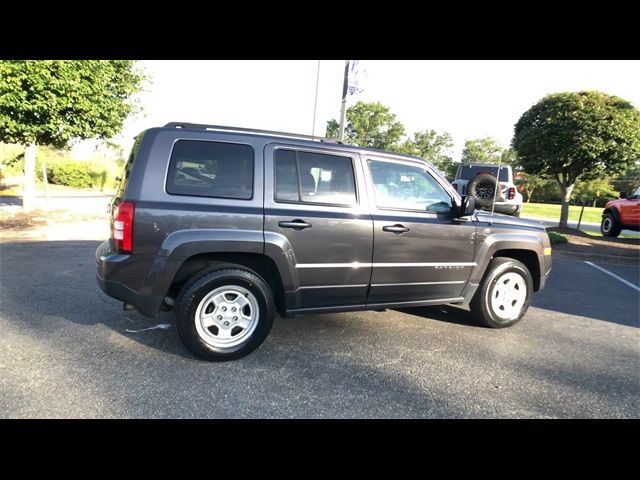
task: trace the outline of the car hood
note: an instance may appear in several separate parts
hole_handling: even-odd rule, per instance
[[[628,200],[626,199],[613,199],[615,200],[611,200],[606,203],[604,208],[608,208],[614,206],[620,205],[626,202]]]
[[[492,223],[499,224],[523,227],[534,228],[542,230],[545,230],[545,226],[541,222],[523,219],[509,215],[493,213]],[[488,223],[492,213],[480,210],[476,210],[476,216],[479,221]]]

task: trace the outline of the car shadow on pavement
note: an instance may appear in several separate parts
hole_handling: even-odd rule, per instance
[[[462,307],[451,305],[439,305],[435,306],[430,306],[393,309],[394,311],[417,316],[427,319],[431,319],[459,325],[482,328],[482,327],[472,316],[470,311]]]

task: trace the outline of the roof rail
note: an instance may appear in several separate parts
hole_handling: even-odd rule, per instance
[[[275,131],[257,129],[233,127],[216,125],[198,124],[183,122],[170,122],[163,126],[166,128],[177,128],[192,129],[214,131],[225,131],[232,132],[251,133],[264,135],[288,137],[289,138],[297,138],[323,142],[343,144],[343,142],[333,139],[324,138],[324,137]]]

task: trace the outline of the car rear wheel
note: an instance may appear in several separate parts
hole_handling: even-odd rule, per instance
[[[250,353],[263,343],[271,329],[275,313],[273,295],[268,285],[254,272],[242,267],[236,268],[225,268],[209,271],[194,278],[184,286],[176,302],[176,320],[179,337],[190,351],[201,358],[212,361],[223,361],[237,359]]]
[[[618,237],[621,232],[620,226],[613,215],[610,213],[606,213],[602,220],[600,229],[603,236],[608,237]]]
[[[533,290],[533,279],[527,267],[522,263],[514,259],[505,257],[498,257],[491,261],[480,286],[470,304],[472,314],[482,325],[492,328],[502,328],[510,326],[518,322],[525,314],[530,304]]]

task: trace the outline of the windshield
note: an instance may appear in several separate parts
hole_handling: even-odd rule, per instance
[[[479,174],[484,173],[488,173],[494,176],[496,176],[498,165],[493,166],[487,165],[488,166],[478,165],[461,165],[459,168],[457,178],[466,180],[470,180]],[[509,182],[509,166],[502,166],[500,169],[500,175],[499,180],[502,182]]]

